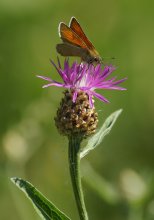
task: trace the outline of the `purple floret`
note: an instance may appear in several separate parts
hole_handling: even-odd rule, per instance
[[[88,94],[90,106],[93,107],[93,102],[92,100],[93,96],[94,96],[104,102],[109,102],[105,97],[95,92],[94,90],[98,89],[117,90],[126,90],[125,88],[118,86],[117,85],[125,81],[127,78],[122,79],[116,81],[116,77],[113,77],[109,79],[106,78],[114,71],[115,71],[115,67],[111,66],[105,66],[103,70],[101,67],[101,63],[96,66],[91,65],[93,64],[80,63],[79,65],[76,61],[70,67],[69,65],[69,61],[67,60],[64,61],[64,68],[62,68],[59,59],[58,60],[58,65],[57,67],[53,61],[51,61],[53,65],[54,66],[61,77],[63,81],[63,83],[62,83],[55,81],[48,77],[42,76],[37,75],[37,77],[41,78],[49,82],[49,83],[43,86],[43,88],[49,87],[50,86],[54,86],[66,88],[71,90],[74,92],[73,97],[73,102],[75,102],[76,101],[77,93],[81,90]]]

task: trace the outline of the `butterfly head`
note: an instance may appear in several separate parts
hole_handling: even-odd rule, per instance
[[[99,56],[95,57],[94,58],[94,62],[98,64],[98,63],[102,63],[102,58]]]
[[[102,58],[99,56],[93,56],[95,57],[91,56],[88,61],[89,64],[98,64],[102,63]]]
[[[88,52],[87,56],[87,62],[93,64],[97,64],[102,63],[102,59],[98,52],[97,52],[95,48],[91,49],[86,51]]]

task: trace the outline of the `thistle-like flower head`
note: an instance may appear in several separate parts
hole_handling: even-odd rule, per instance
[[[115,67],[111,66],[106,66],[102,69],[101,63],[96,66],[91,65],[93,64],[80,63],[79,65],[76,61],[70,67],[69,62],[67,58],[64,63],[64,68],[62,68],[59,59],[58,60],[58,65],[57,65],[52,61],[51,61],[53,65],[54,66],[61,77],[63,81],[64,82],[58,82],[48,77],[42,76],[36,76],[50,82],[42,87],[45,88],[50,86],[54,86],[66,88],[67,89],[74,93],[73,94],[72,99],[73,103],[75,103],[77,98],[78,92],[82,91],[88,95],[90,107],[92,108],[93,106],[93,96],[99,99],[104,102],[108,103],[109,102],[104,96],[94,91],[97,89],[118,90],[124,90],[126,89],[117,85],[127,80],[126,79],[126,78],[120,80],[116,80],[116,76],[109,79],[107,79],[111,73],[115,70]]]

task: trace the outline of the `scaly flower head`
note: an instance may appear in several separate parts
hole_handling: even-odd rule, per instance
[[[62,83],[60,82],[55,81],[52,79],[48,77],[42,76],[36,76],[50,82],[42,87],[45,88],[50,86],[54,86],[61,87],[71,90],[72,93],[73,91],[72,99],[73,103],[75,103],[77,98],[78,92],[82,91],[88,95],[90,107],[92,108],[93,106],[93,96],[94,96],[104,102],[108,103],[109,101],[103,96],[98,93],[95,92],[96,89],[118,90],[125,90],[125,88],[117,86],[126,80],[126,78],[120,80],[116,80],[116,76],[109,79],[107,79],[111,73],[115,70],[115,67],[111,66],[105,66],[103,70],[101,67],[101,63],[96,66],[91,65],[93,64],[80,63],[79,65],[76,61],[70,67],[69,62],[67,58],[64,63],[64,68],[62,68],[59,59],[58,60],[58,65],[57,67],[53,61],[51,61],[53,65],[54,66],[61,77],[63,81]]]

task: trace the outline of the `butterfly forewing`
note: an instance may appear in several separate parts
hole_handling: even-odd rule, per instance
[[[62,23],[64,22],[60,23],[59,30],[60,36],[63,41],[63,42],[67,42],[74,45],[84,48],[88,48],[87,47],[83,40],[81,39],[80,38],[73,30],[64,23]]]
[[[95,47],[93,45],[89,40],[82,29],[79,23],[74,16],[73,18],[72,16],[70,23],[70,28],[82,39],[89,49],[93,49]]]

